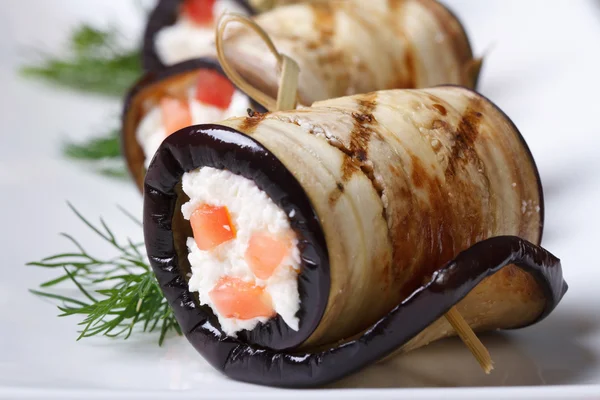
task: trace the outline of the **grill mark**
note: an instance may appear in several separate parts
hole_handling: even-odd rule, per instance
[[[334,91],[339,96],[347,95],[346,90],[350,85],[351,75],[349,69],[344,67],[348,65],[348,61],[344,51],[334,46],[333,38],[335,34],[335,17],[338,6],[328,2],[313,2],[306,5],[312,9],[314,31],[318,33],[318,38],[315,40],[309,40],[304,43],[304,47],[311,52],[315,53],[315,62],[323,67],[321,72],[326,81],[331,82],[330,85]]]
[[[429,178],[426,170],[419,159],[415,156],[411,154],[412,169],[411,178],[413,185],[418,188],[422,188],[427,182]]]
[[[313,2],[307,4],[311,9],[313,13],[313,21],[314,30],[319,33],[321,44],[331,41],[334,33],[333,26],[334,28],[334,10],[330,3],[324,2]]]
[[[387,2],[387,6],[392,13],[394,12],[404,4],[406,2],[403,0],[388,0]]]
[[[396,67],[395,70],[399,76],[394,77],[389,86],[391,88],[417,88],[417,83],[416,52],[411,40],[403,28],[404,24],[396,22],[406,17],[405,5],[407,1],[392,0],[388,0],[388,6],[390,9],[388,15],[391,20],[389,23],[397,36],[404,44],[404,53],[401,60],[395,60]]]
[[[239,129],[245,133],[250,134],[254,132],[259,124],[267,117],[268,113],[262,113],[250,110],[249,109],[248,116],[244,120],[240,126]]]
[[[354,112],[352,116],[354,120],[354,125],[350,135],[350,141],[348,151],[351,155],[345,157],[342,164],[342,182],[348,181],[354,173],[360,169],[360,164],[367,160],[366,150],[372,134],[372,128],[366,125],[374,123],[375,119],[372,113],[376,106],[375,99],[377,95],[374,93],[362,96],[357,100],[358,106],[358,112]]]
[[[448,165],[445,174],[447,178],[456,175],[457,169],[461,166],[470,163],[475,163],[479,169],[483,168],[483,163],[479,158],[475,150],[474,145],[478,135],[478,127],[482,118],[482,114],[473,108],[477,106],[472,102],[466,109],[458,125],[454,134],[454,142],[448,162]]]
[[[421,257],[421,261],[413,263],[410,271],[403,270],[398,272],[408,273],[412,278],[408,279],[403,286],[403,297],[409,294],[417,287],[422,284],[423,277],[430,275],[437,269],[456,255],[457,251],[455,239],[449,227],[456,226],[456,222],[452,220],[452,207],[442,190],[444,186],[438,177],[431,175],[421,160],[416,155],[409,153],[412,169],[410,177],[411,187],[421,189],[427,193],[429,202],[426,203],[413,196],[416,201],[415,208],[420,218],[418,232],[421,238],[423,252],[415,257]],[[422,267],[417,271],[411,269],[418,265]],[[399,250],[408,251],[400,246]],[[414,218],[413,211],[409,215]]]
[[[415,154],[410,154],[412,169],[411,178],[417,187],[424,187],[429,197],[431,211],[427,213],[427,218],[430,223],[426,231],[426,236],[429,240],[430,254],[434,256],[430,263],[433,269],[439,268],[444,263],[454,257],[456,252],[454,239],[450,233],[444,228],[452,225],[450,220],[451,212],[449,204],[445,193],[442,193],[442,183],[438,177],[430,175],[427,169],[421,160]],[[422,210],[428,208],[426,205],[421,205]],[[434,235],[433,227],[437,228]],[[433,270],[427,272],[430,274]]]
[[[477,98],[471,98],[456,127],[449,127],[448,132],[454,136],[454,143],[449,151],[448,164],[445,173],[445,179],[449,186],[455,192],[448,195],[448,202],[458,213],[462,219],[454,224],[461,224],[468,228],[461,231],[459,242],[470,245],[486,237],[487,231],[483,230],[484,215],[481,207],[482,197],[470,195],[472,182],[465,179],[465,174],[460,174],[468,165],[476,168],[484,186],[484,192],[491,196],[487,199],[489,209],[493,210],[492,199],[489,179],[485,172],[485,165],[478,155],[475,149],[475,144],[479,134],[479,127],[482,121],[483,114],[477,110],[482,109],[481,100]]]
[[[387,215],[386,209],[386,221],[388,224],[388,230],[392,246],[393,278],[395,282],[402,282],[406,276],[412,276],[416,258],[421,255],[415,253],[415,239],[413,239],[413,233],[418,231],[421,225],[421,221],[414,218],[416,207],[416,203],[411,192],[408,188],[403,187],[391,194],[399,201],[403,198],[407,207],[406,214],[394,225],[390,225],[390,219]],[[406,260],[406,254],[413,254],[410,259]],[[401,171],[402,175],[405,172]]]
[[[347,147],[337,140],[333,139],[326,139],[328,144],[340,150],[343,154],[341,169],[342,176],[341,181],[337,183],[337,187],[329,194],[329,202],[332,206],[338,201],[344,190],[344,184],[349,181],[356,172],[361,171],[368,177],[377,193],[381,198],[383,191],[383,187],[377,180],[375,176],[372,164],[368,158],[368,147],[370,139],[375,132],[369,125],[378,123],[372,113],[376,107],[376,93],[371,93],[360,96],[357,100],[358,110],[352,113],[352,117],[354,120],[354,125],[350,135],[350,142]]]
[[[403,88],[409,88],[409,89],[417,87],[416,78],[416,68],[415,63],[414,48],[411,42],[405,36],[405,45],[406,43],[404,61],[406,68],[406,75]]]
[[[386,262],[382,270],[381,277],[382,275],[383,281],[383,290],[389,290],[390,284],[392,280],[393,277],[392,272],[392,264],[389,260],[388,262]]]
[[[379,134],[374,128],[378,123],[373,113],[377,106],[377,93],[368,93],[357,98],[357,111],[352,113],[354,126],[350,134],[350,140],[342,165],[342,182],[348,181],[357,170],[357,166],[370,181],[378,196],[381,201],[382,210],[381,215],[387,227],[387,234],[393,249],[393,238],[389,228],[388,211],[383,200],[384,185],[378,181],[375,175],[373,163],[369,159],[368,151],[370,139],[374,136],[379,136]],[[396,281],[401,278],[402,274],[401,268],[396,267],[397,264],[394,259],[394,253],[392,253],[392,260],[387,262],[383,267],[380,273],[384,286],[382,290],[388,290],[392,281]],[[338,181],[338,189],[331,194],[329,200],[332,206],[341,196],[342,192],[339,188],[340,184]]]

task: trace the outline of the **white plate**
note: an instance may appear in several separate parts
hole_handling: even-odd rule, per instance
[[[141,231],[118,213],[116,203],[139,214],[141,200],[133,185],[100,177],[60,157],[59,142],[67,136],[84,138],[116,121],[120,106],[116,100],[83,95],[20,79],[15,67],[34,55],[33,47],[56,52],[72,27],[84,19],[98,24],[118,20],[127,25],[129,34],[140,29],[142,21],[132,2],[96,0],[4,0],[0,17],[0,128],[0,208],[2,212],[2,278],[0,282],[0,398],[162,398],[180,395],[196,398],[303,398],[308,395],[315,398],[344,397],[471,398],[546,398],[575,397],[600,398],[600,267],[597,257],[600,220],[600,96],[600,3],[589,1],[450,1],[451,5],[466,24],[479,54],[488,50],[480,90],[510,114],[526,138],[538,162],[546,192],[547,220],[544,245],[561,258],[570,290],[556,311],[540,325],[517,331],[482,336],[495,361],[495,372],[485,377],[464,347],[456,340],[446,340],[410,354],[371,367],[324,390],[306,392],[266,388],[229,381],[211,369],[182,338],[171,337],[162,348],[156,346],[157,335],[141,334],[127,341],[97,338],[75,342],[77,318],[56,318],[56,306],[26,292],[55,274],[23,264],[69,248],[69,244],[57,235],[60,230],[75,234],[94,251],[107,251],[65,206],[67,198],[91,219],[103,215],[118,233],[140,239]]]

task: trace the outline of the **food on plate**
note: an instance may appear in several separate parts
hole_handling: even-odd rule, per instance
[[[234,86],[224,74],[217,61],[210,58],[205,58],[186,61],[159,72],[147,73],[130,91],[125,102],[121,131],[123,152],[127,162],[128,168],[141,191],[146,168],[158,147],[167,136],[180,129],[190,125],[217,121],[231,117],[246,115],[248,108],[265,111],[243,92]]]
[[[471,87],[476,85],[481,60],[474,58],[466,33],[457,18],[441,4],[433,0],[344,0],[340,1],[311,1],[279,7],[255,17],[255,22],[267,32],[281,53],[288,55],[300,65],[300,99],[302,104],[309,105],[318,100],[385,89],[426,87],[441,84],[458,84]],[[207,45],[191,33],[181,33],[178,40],[190,45],[162,45],[159,39],[185,22],[177,18],[182,2],[162,0],[152,15],[146,31],[143,58],[146,69],[155,70],[185,59],[214,54],[214,43]],[[249,34],[244,28],[232,26],[226,34],[227,55],[233,64],[253,85],[274,96],[279,69],[258,36]],[[203,33],[214,40],[214,26],[209,34]],[[192,46],[198,51],[189,51]]]
[[[312,107],[282,112],[258,113],[224,122],[187,127],[166,138],[150,165],[144,183],[144,234],[149,261],[186,337],[208,362],[233,379],[274,386],[305,387],[327,384],[391,354],[411,350],[455,333],[443,315],[455,306],[474,331],[524,327],[543,319],[555,308],[567,289],[559,260],[540,246],[543,223],[543,194],[534,160],[520,133],[504,113],[483,96],[463,87],[445,86],[430,89],[381,91],[317,102]]]

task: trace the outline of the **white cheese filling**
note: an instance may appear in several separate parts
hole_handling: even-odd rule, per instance
[[[251,330],[260,322],[266,322],[269,318],[261,317],[244,320],[235,318],[226,318],[220,314],[208,294],[222,277],[235,277],[262,287],[271,297],[275,312],[280,315],[287,325],[294,330],[298,330],[299,321],[296,315],[300,306],[297,277],[300,270],[300,253],[298,247],[298,241],[286,215],[253,181],[225,170],[221,170],[209,167],[203,167],[197,170],[183,174],[182,182],[183,190],[191,199],[180,207],[184,217],[189,220],[193,212],[202,204],[227,207],[236,230],[236,237],[208,251],[200,250],[193,237],[187,238],[188,256],[192,271],[189,283],[189,290],[198,292],[200,304],[210,306],[217,316],[222,329],[227,335],[234,336],[241,330]],[[266,232],[279,237],[293,237],[290,250],[271,277],[266,280],[257,279],[245,260],[245,255],[251,235],[256,232]]]
[[[251,106],[249,98],[239,90],[235,90],[232,100],[228,108],[224,110],[217,107],[202,103],[195,99],[194,88],[189,93],[188,100],[192,118],[192,125],[202,124],[216,122],[232,117],[245,115],[247,111]],[[161,144],[164,139],[172,132],[167,132],[162,121],[162,114],[159,104],[152,107],[148,113],[143,117],[137,128],[136,135],[137,141],[141,146],[145,156],[145,165],[147,169],[154,154]]]
[[[217,0],[213,7],[214,20],[212,25],[208,26],[201,26],[195,23],[185,16],[181,16],[174,25],[168,26],[159,31],[156,36],[155,43],[155,47],[157,54],[162,62],[166,65],[172,65],[182,61],[212,54],[214,50],[215,32],[216,23],[221,15],[226,12],[230,12],[247,15],[247,11],[234,0]]]

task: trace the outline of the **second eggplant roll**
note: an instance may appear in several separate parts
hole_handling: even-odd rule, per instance
[[[224,73],[216,60],[209,58],[201,58],[184,62],[158,72],[147,73],[128,93],[123,111],[121,132],[123,153],[129,170],[139,189],[142,189],[146,169],[156,150],[167,136],[180,129],[190,125],[217,121],[231,117],[247,115],[248,108],[263,111],[264,109],[231,83]]]
[[[308,105],[315,101],[352,94],[385,89],[427,87],[440,84],[458,84],[474,88],[479,74],[480,60],[474,58],[468,38],[459,20],[446,7],[434,0],[313,0],[278,7],[257,16],[255,20],[271,37],[280,51],[299,63],[302,71],[300,78],[300,97],[303,104]],[[198,0],[161,0],[151,16],[146,30],[142,62],[147,70],[157,70],[187,59],[214,55],[214,22],[220,12],[215,11],[208,27],[198,27],[186,16],[187,4]],[[275,96],[278,71],[273,59],[258,37],[243,31],[232,35],[226,42],[227,51],[234,66],[254,84]],[[211,7],[224,8],[223,4],[238,3],[227,9],[245,14],[252,14],[252,7],[247,3],[230,0],[214,0]]]
[[[144,193],[144,235],[150,263],[186,337],[208,362],[233,379],[274,386],[307,387],[327,384],[398,351],[407,351],[455,333],[443,316],[454,305],[475,331],[524,327],[543,319],[555,308],[567,289],[559,260],[539,246],[543,224],[543,196],[536,165],[520,133],[504,113],[483,96],[464,88],[449,86],[430,89],[384,91],[329,100],[290,112],[259,113],[214,124],[187,127],[168,137],[160,147],[146,174]]]

